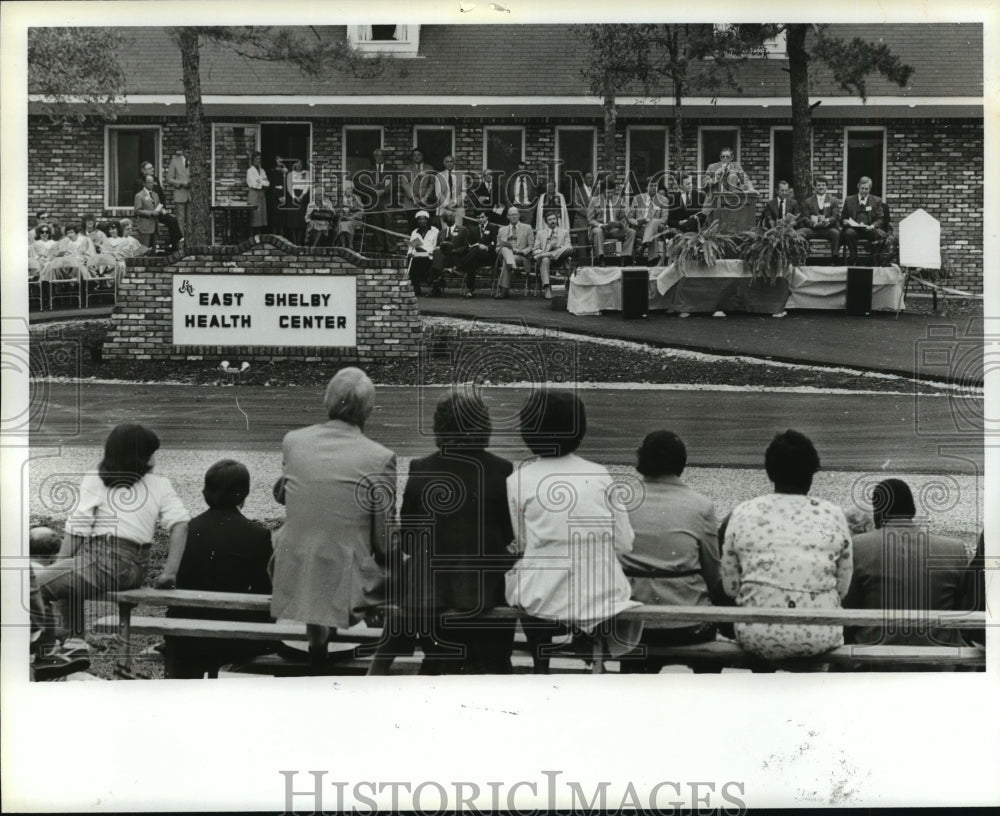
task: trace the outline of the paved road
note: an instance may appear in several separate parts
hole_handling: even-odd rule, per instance
[[[941,451],[941,446],[966,445],[963,455],[982,465],[981,437],[954,433],[954,416],[966,417],[979,403],[957,403],[950,398],[901,395],[771,393],[679,390],[625,390],[598,389],[582,391],[588,410],[588,434],[580,453],[606,463],[633,463],[635,449],[646,432],[662,427],[677,431],[686,441],[692,466],[761,467],[765,446],[776,431],[793,426],[813,437],[826,470],[877,470],[886,467],[897,472],[974,472],[969,461]],[[279,450],[282,436],[289,429],[323,420],[319,388],[206,387],[151,385],[61,384],[41,383],[32,385],[36,412],[32,445],[101,446],[109,429],[120,422],[139,420],[158,431],[165,447],[176,449]],[[443,388],[383,388],[378,391],[378,405],[369,423],[368,433],[404,456],[424,455],[434,449],[431,425],[433,406]],[[484,390],[497,429],[493,447],[517,458],[527,453],[516,432],[516,414],[527,392],[520,389],[491,388]]]

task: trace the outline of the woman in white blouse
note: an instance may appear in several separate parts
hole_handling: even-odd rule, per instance
[[[159,447],[159,440],[154,432],[138,424],[122,424],[113,429],[105,442],[103,459],[96,470],[86,473],[80,482],[76,504],[66,524],[62,546],[56,561],[36,572],[39,589],[44,602],[66,601],[68,605],[64,611],[73,634],[83,636],[83,600],[99,600],[110,592],[136,588],[142,584],[148,568],[151,546],[157,523],[169,531],[169,549],[163,569],[156,582],[157,588],[173,587],[186,542],[189,515],[168,479],[152,473],[154,454]]]
[[[248,189],[248,204],[256,207],[251,216],[251,227],[254,234],[262,233],[267,225],[267,215],[266,196],[264,190],[270,186],[266,171],[261,167],[261,154],[258,150],[251,155],[251,163],[247,171],[246,178]]]
[[[305,244],[306,212],[310,200],[311,180],[310,172],[304,168],[303,161],[296,159],[293,168],[288,174],[285,181],[287,196],[285,207],[287,207],[286,217],[290,240],[297,245]]]

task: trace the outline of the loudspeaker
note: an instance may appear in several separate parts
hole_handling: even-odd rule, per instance
[[[622,313],[623,319],[647,318],[649,305],[649,294],[648,290],[649,278],[648,268],[642,267],[622,269],[621,291]]]
[[[848,267],[847,272],[847,280],[845,306],[847,316],[870,316],[872,307],[873,268],[869,267]]]

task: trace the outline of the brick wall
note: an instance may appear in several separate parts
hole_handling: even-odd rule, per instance
[[[368,260],[342,248],[307,248],[295,246],[281,238],[268,235],[255,237],[235,247],[196,247],[169,257],[130,259],[120,282],[119,294],[103,353],[105,359],[172,360],[199,359],[221,360],[234,354],[245,360],[335,359],[339,361],[364,363],[387,358],[408,358],[417,356],[421,341],[421,323],[412,289],[405,276],[404,261]],[[193,278],[203,274],[354,275],[357,279],[357,347],[351,348],[295,347],[173,346],[172,341],[172,276],[180,272]]]
[[[887,151],[886,198],[895,222],[920,206],[942,222],[942,252],[952,272],[952,285],[979,293],[983,292],[983,121],[973,119],[883,119],[876,122],[886,128]],[[64,131],[41,117],[29,117],[29,215],[44,207],[62,221],[101,213],[103,208],[104,164],[104,124],[92,122]],[[598,118],[569,117],[522,120],[492,117],[460,119],[383,120],[388,161],[395,166],[409,158],[415,124],[454,124],[456,163],[460,169],[482,169],[483,125],[524,124],[526,158],[531,169],[540,172],[555,160],[555,127],[566,123],[596,127],[598,163],[603,145],[603,121]],[[768,192],[771,126],[791,124],[788,119],[701,119],[687,113],[684,123],[683,167],[697,168],[698,124],[739,126],[741,160],[760,191]],[[872,125],[872,119],[814,119],[813,171],[830,176],[832,189],[842,191],[844,183],[844,127],[850,125]],[[244,199],[248,144],[222,138],[216,142],[217,165],[223,168],[217,181],[217,196]],[[314,156],[325,163],[330,179],[341,165],[342,125],[347,124],[380,124],[379,120],[324,117],[312,119]],[[168,158],[184,134],[181,118],[122,117],[119,124],[162,124],[163,159]],[[662,124],[671,130],[670,115],[653,116],[648,108],[639,117],[619,116],[617,175],[625,177],[625,128],[630,124]],[[226,123],[240,123],[239,116],[225,118]],[[678,152],[670,133],[671,154]],[[250,126],[260,120],[241,118]]]

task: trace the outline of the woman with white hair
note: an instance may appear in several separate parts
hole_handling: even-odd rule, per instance
[[[324,402],[329,421],[289,432],[283,440],[283,475],[275,487],[275,497],[286,506],[286,522],[274,535],[272,616],[306,622],[311,664],[319,671],[325,662],[330,627],[346,628],[358,622],[366,610],[382,602],[385,571],[387,526],[395,507],[396,454],[363,435],[364,425],[374,406],[374,385],[361,369],[350,367],[339,370],[327,386]]]

